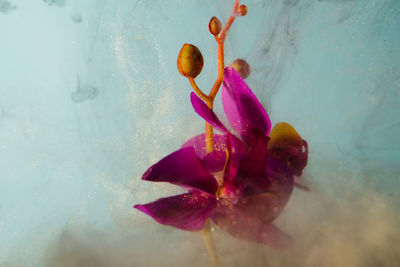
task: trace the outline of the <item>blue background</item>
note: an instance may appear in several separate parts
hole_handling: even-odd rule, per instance
[[[209,19],[214,15],[226,22],[234,3],[230,0],[167,1],[145,0],[42,0],[0,0],[0,266],[206,266],[209,262],[200,234],[184,232],[156,224],[152,219],[133,209],[133,204],[143,203],[182,191],[171,185],[140,182],[141,174],[152,164],[179,147],[188,138],[203,131],[203,122],[192,110],[189,99],[190,85],[176,70],[176,57],[183,43],[193,43],[203,52],[205,67],[196,82],[207,92],[217,76],[216,44],[207,28]],[[264,0],[240,1],[248,6],[248,16],[237,19],[229,32],[226,43],[226,65],[239,57],[247,59],[253,71],[247,82],[266,108],[273,122],[286,121],[292,124],[310,145],[309,164],[303,175],[312,193],[296,191],[276,224],[296,239],[296,245],[288,251],[277,252],[267,247],[236,240],[216,228],[215,241],[223,266],[392,266],[400,264],[399,176],[400,168],[400,0]],[[220,117],[226,121],[218,98],[215,108]]]

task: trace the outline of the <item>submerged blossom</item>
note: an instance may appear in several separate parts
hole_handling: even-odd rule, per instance
[[[288,202],[294,186],[294,175],[300,175],[307,162],[307,144],[288,123],[279,123],[271,130],[270,120],[265,110],[248,86],[233,68],[227,67],[225,71],[222,89],[222,98],[224,110],[230,124],[239,135],[240,140],[226,128],[212,110],[192,92],[191,101],[196,112],[223,135],[214,135],[214,149],[212,153],[206,154],[204,134],[196,136],[187,141],[181,149],[167,156],[149,168],[143,176],[143,180],[158,182],[168,182],[181,186],[189,191],[184,194],[160,199],[154,202],[133,206],[153,218],[158,222],[184,230],[195,231],[202,229],[206,220],[210,218],[215,224],[237,238],[266,244],[278,249],[288,247],[293,240],[272,223],[279,215]]]

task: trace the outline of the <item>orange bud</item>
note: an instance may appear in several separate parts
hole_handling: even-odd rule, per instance
[[[197,47],[191,44],[184,44],[180,51],[179,56],[178,54],[177,65],[178,69],[181,74],[186,77],[195,78],[201,71],[203,67],[204,61],[203,63],[203,58],[201,53]]]
[[[245,16],[247,13],[247,6],[243,4],[243,5],[240,6],[238,10],[238,12],[239,12],[241,16]]]
[[[230,66],[234,68],[239,74],[243,79],[245,79],[250,75],[251,71],[250,66],[244,59],[239,58],[235,60]]]
[[[222,29],[222,25],[220,21],[217,17],[213,16],[210,21],[209,24],[209,29],[210,33],[214,35],[218,35],[221,31]]]

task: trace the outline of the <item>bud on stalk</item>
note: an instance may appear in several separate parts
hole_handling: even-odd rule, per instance
[[[210,33],[214,35],[214,36],[218,35],[221,31],[222,29],[222,25],[220,21],[217,17],[213,16],[210,21],[209,24],[209,29]]]
[[[245,5],[241,5],[238,10],[238,11],[241,16],[245,16],[247,13],[247,6]]]
[[[182,75],[189,78],[194,78],[200,73],[202,69],[204,64],[203,57],[201,53],[197,47],[191,44],[184,44],[180,51],[179,56],[178,54],[177,65],[178,69],[181,74]]]
[[[245,79],[250,75],[251,71],[250,66],[244,59],[238,58],[233,63],[232,62],[230,66],[234,68],[239,74],[243,79]]]

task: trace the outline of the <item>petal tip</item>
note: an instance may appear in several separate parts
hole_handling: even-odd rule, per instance
[[[141,180],[145,180],[146,181],[152,170],[152,165],[151,167],[147,169],[145,173],[142,175]]]
[[[137,204],[133,206],[133,208],[138,210],[146,214],[148,214],[148,210],[146,209],[145,205],[144,205]]]

